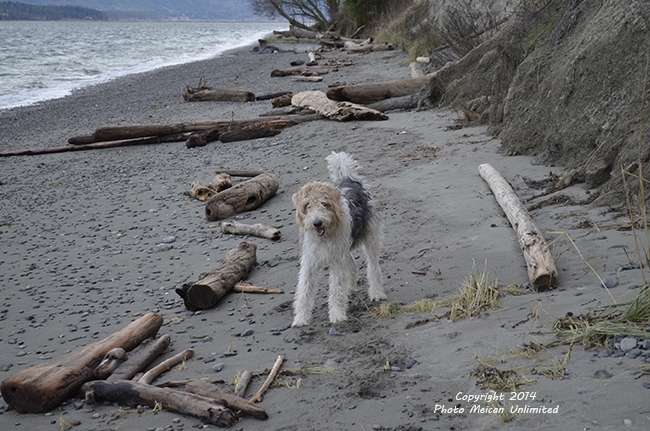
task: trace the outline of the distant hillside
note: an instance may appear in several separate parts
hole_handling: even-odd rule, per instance
[[[140,20],[235,20],[240,21],[260,19],[260,17],[256,16],[250,7],[248,1],[236,0],[20,0],[24,3],[35,5],[72,6],[94,9],[104,12],[109,19],[120,20],[127,20],[131,19]]]
[[[74,6],[53,6],[37,5],[14,2],[0,2],[0,20],[104,20],[108,19],[107,15],[103,12],[89,8]]]

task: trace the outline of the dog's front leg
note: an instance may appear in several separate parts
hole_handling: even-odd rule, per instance
[[[329,281],[329,319],[331,323],[335,324],[348,319],[345,311],[347,311],[349,293],[353,290],[357,279],[357,267],[352,254],[348,252],[342,256],[340,261],[333,263],[330,268]]]
[[[317,268],[314,267],[314,262],[310,262],[308,258],[304,256],[301,259],[298,284],[297,286],[293,304],[294,310],[294,319],[292,325],[294,327],[300,327],[308,324],[311,318],[315,302],[315,291],[316,287],[315,278]]]

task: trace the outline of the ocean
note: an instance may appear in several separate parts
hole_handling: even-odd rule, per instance
[[[89,21],[0,21],[0,84],[0,110],[33,104],[41,101],[66,96],[73,90],[85,86],[98,84],[125,75],[139,73],[163,67],[212,58],[228,50],[249,45],[276,30],[288,30],[288,24],[283,22],[145,22]]]

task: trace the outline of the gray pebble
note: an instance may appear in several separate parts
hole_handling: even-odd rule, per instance
[[[623,338],[620,342],[620,350],[626,352],[635,348],[636,348],[637,344],[637,339],[633,337],[625,337],[627,338]]]
[[[251,329],[248,329],[242,333],[241,334],[242,337],[244,337],[252,335],[255,332]]]
[[[642,341],[639,347],[645,350],[650,350],[650,339],[646,339]]]
[[[400,367],[396,366],[391,366],[391,371],[397,372],[401,372],[403,370]]]
[[[634,348],[627,352],[626,355],[627,356],[634,358],[638,357],[642,352],[641,351],[639,348]]]
[[[411,369],[416,363],[417,365],[417,360],[413,359],[412,359],[407,363],[406,367],[407,369]]]
[[[176,241],[176,237],[174,236],[170,236],[162,239],[162,243],[167,244],[168,244],[172,243]]]
[[[213,371],[218,372],[222,371],[225,365],[222,363],[218,363],[212,366]]]
[[[339,336],[343,335],[342,333],[338,331],[334,326],[330,327],[328,334],[331,336]]]

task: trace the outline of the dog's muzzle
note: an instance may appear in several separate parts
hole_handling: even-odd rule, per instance
[[[313,222],[317,236],[321,237],[322,236],[324,235],[325,231],[322,221],[318,220]]]

